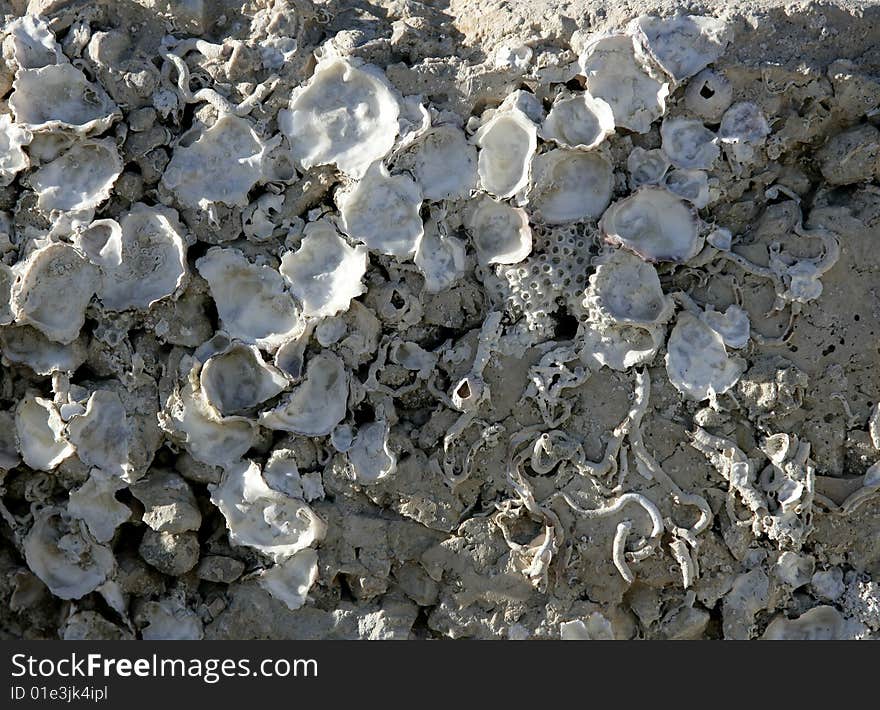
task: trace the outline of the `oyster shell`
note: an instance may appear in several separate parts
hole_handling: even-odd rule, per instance
[[[450,124],[441,124],[430,128],[394,160],[394,169],[399,170],[408,170],[414,175],[420,187],[424,198],[432,201],[466,199],[477,184],[477,151],[460,128]]]
[[[541,137],[546,140],[551,140],[563,147],[584,150],[591,150],[601,144],[606,137],[614,133],[615,125],[614,115],[611,106],[603,99],[594,97],[588,92],[573,94],[565,92],[557,97],[541,128]]]
[[[38,208],[45,213],[56,211],[68,212],[94,209],[109,198],[113,186],[123,169],[123,164],[113,140],[108,139],[78,141],[54,160],[41,166],[28,178],[38,197]]]
[[[0,329],[0,343],[4,360],[12,363],[25,365],[39,375],[49,375],[55,372],[72,373],[87,360],[87,336],[81,335],[69,344],[62,344],[50,340],[40,331],[27,325]]]
[[[25,465],[37,470],[51,471],[60,463],[74,453],[74,448],[65,436],[65,427],[57,408],[51,400],[35,396],[28,396],[21,400],[16,410],[15,423],[18,447]]]
[[[466,254],[464,242],[456,237],[446,234],[445,226],[439,218],[432,215],[425,224],[424,233],[413,260],[425,279],[425,290],[429,293],[438,293],[448,288],[465,275],[466,267]]]
[[[33,136],[30,131],[13,122],[10,114],[1,114],[0,119],[0,187],[9,185],[18,173],[30,166],[30,160],[23,148],[31,142]]]
[[[367,266],[367,249],[361,245],[352,247],[340,236],[330,221],[320,220],[306,225],[299,249],[283,254],[279,271],[288,282],[291,293],[301,302],[304,316],[315,318],[329,317],[348,310],[351,300],[367,291],[362,282]]]
[[[464,222],[471,235],[477,254],[478,261],[482,264],[515,264],[526,258],[532,250],[532,233],[527,215],[525,211],[484,195],[469,206]]]
[[[660,149],[654,149],[646,150],[640,147],[636,147],[630,153],[627,159],[627,169],[630,175],[629,184],[633,190],[643,185],[660,184],[671,164],[667,155]]]
[[[626,247],[648,261],[686,262],[698,253],[703,244],[698,229],[699,219],[692,207],[688,207],[683,201],[662,187],[645,186],[629,197],[616,201],[606,210],[599,223],[599,227],[608,242]]]
[[[482,124],[474,136],[474,141],[479,148],[478,161],[478,172],[481,188],[498,198],[508,198],[520,191],[528,182],[531,162],[537,146],[537,127],[518,104],[518,93],[510,95],[498,108],[484,113]]]
[[[352,178],[360,178],[372,163],[384,157],[392,148],[398,132],[398,119],[400,108],[396,94],[379,68],[354,59],[330,57],[319,62],[311,79],[292,93],[288,110],[279,112],[278,123],[280,130],[288,137],[294,157],[305,171],[314,166],[331,164]]]
[[[10,59],[19,69],[35,69],[50,65],[67,63],[68,59],[63,53],[48,25],[44,18],[36,15],[27,14],[17,18],[4,27],[5,36],[3,40],[3,54]]]
[[[586,87],[592,96],[602,99],[611,107],[616,125],[638,133],[644,133],[648,131],[652,122],[665,112],[665,102],[669,92],[669,84],[657,77],[649,65],[642,49],[629,34],[612,34],[593,37],[584,46],[579,59],[580,70],[586,80]]]
[[[401,257],[412,257],[424,232],[420,214],[422,196],[419,186],[409,176],[402,174],[391,176],[383,163],[377,162],[369,167],[363,177],[350,188],[337,194],[336,200],[341,216],[340,227],[350,238],[363,242],[368,248],[381,253]]]
[[[359,483],[366,485],[373,484],[393,474],[396,469],[397,457],[388,447],[389,426],[387,422],[377,421],[364,425],[359,429],[347,454],[354,471],[355,480]]]
[[[210,356],[201,368],[199,378],[201,390],[207,402],[223,417],[248,413],[263,403],[281,393],[288,386],[288,380],[279,370],[265,363],[256,347],[236,342],[231,342]]]
[[[310,589],[318,578],[317,553],[314,549],[305,549],[261,572],[257,578],[257,583],[273,596],[283,602],[289,610],[293,611],[303,606],[305,602]]]
[[[130,474],[129,453],[130,425],[124,405],[116,393],[109,390],[97,390],[89,397],[84,413],[71,417],[68,426],[68,440],[75,446],[78,457],[86,465],[120,477],[126,477]]]
[[[662,149],[669,158],[670,162],[678,168],[710,170],[721,153],[717,143],[717,136],[703,125],[701,121],[683,118],[667,118],[662,122],[660,130],[662,141]]]
[[[91,470],[89,477],[77,490],[70,492],[68,510],[71,516],[84,522],[94,539],[100,543],[106,543],[112,539],[117,528],[131,517],[131,511],[127,506],[116,499],[115,493],[125,487],[126,483],[119,478],[100,469],[96,468]]]
[[[662,186],[679,197],[689,202],[697,209],[701,209],[707,206],[712,199],[709,183],[708,174],[701,170],[695,170],[675,169],[666,174],[662,182]]]
[[[676,82],[680,82],[696,74],[723,54],[730,39],[730,29],[725,21],[713,17],[692,15],[678,15],[671,17],[641,16],[632,21],[631,27],[652,57]]]
[[[616,324],[645,325],[666,323],[672,315],[674,307],[673,300],[663,293],[657,272],[653,265],[628,252],[619,249],[606,252],[595,259],[596,270],[589,280],[589,285],[585,293],[584,306],[591,311],[595,310],[601,317]]]
[[[537,218],[548,224],[559,224],[597,218],[603,214],[611,199],[613,184],[613,167],[607,158],[598,152],[584,152],[562,149],[555,149],[536,156],[532,164],[532,180],[528,195],[529,204],[533,207]]]

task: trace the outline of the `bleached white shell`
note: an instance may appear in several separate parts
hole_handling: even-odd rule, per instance
[[[153,207],[137,202],[117,225],[110,220],[98,220],[74,237],[74,242],[102,271],[102,284],[98,296],[107,310],[146,309],[163,298],[176,294],[184,285],[187,273],[186,262],[186,246],[183,239],[183,229],[174,210],[157,206]]]
[[[7,24],[4,29],[7,34],[3,41],[3,53],[21,69],[34,69],[54,64],[61,64],[69,61],[64,54],[45,20],[38,15],[26,14]]]
[[[0,332],[0,345],[2,345],[2,357],[9,362],[26,365],[39,375],[49,375],[55,372],[63,372],[72,373],[87,360],[87,338],[82,335],[71,343],[63,344],[49,340],[42,332],[28,325],[3,328]]]
[[[73,416],[68,425],[68,438],[75,447],[81,461],[91,467],[96,467],[118,476],[126,476],[129,471],[129,439],[130,431],[125,408],[120,398],[115,392],[108,390],[97,390],[90,395],[84,414]]]
[[[527,185],[531,162],[537,146],[537,126],[517,105],[515,94],[510,97],[484,121],[474,136],[475,143],[479,147],[478,162],[478,172],[481,188],[500,199],[510,197]]]
[[[349,189],[336,194],[336,200],[341,216],[340,228],[351,238],[364,243],[369,248],[380,253],[402,257],[413,256],[423,233],[423,226],[420,212],[422,197],[419,187],[409,176],[402,174],[391,176],[383,163],[377,162],[370,166],[362,178]]]
[[[278,120],[279,128],[289,139],[293,156],[305,170],[318,165],[332,164],[352,178],[360,178],[372,163],[384,157],[391,149],[397,136],[400,107],[394,91],[379,68],[354,60],[332,57],[318,63],[313,76],[305,85],[294,90],[291,96],[289,110],[280,112]]]
[[[717,136],[703,125],[701,121],[683,118],[667,118],[662,122],[660,130],[662,141],[662,149],[669,158],[672,164],[679,168],[710,170],[721,153],[717,143]]]
[[[678,15],[671,17],[641,16],[633,21],[632,25],[652,57],[677,83],[692,76],[716,60],[723,54],[730,39],[728,25],[722,20],[707,16],[685,15]]]
[[[194,641],[203,639],[203,623],[197,614],[188,608],[178,598],[166,598],[157,602],[147,601],[139,611],[139,623],[145,624],[141,631],[141,638],[146,641]]]
[[[308,361],[303,382],[294,388],[292,392],[279,407],[260,416],[261,424],[270,428],[293,432],[309,436],[325,436],[346,417],[349,388],[349,376],[341,359],[327,350],[314,356]]]
[[[395,160],[395,169],[411,171],[419,183],[424,199],[433,201],[465,199],[476,186],[477,178],[477,151],[468,141],[463,131],[455,126],[448,124],[442,124],[431,128]]]
[[[745,369],[745,362],[738,358],[729,358],[722,337],[704,322],[690,312],[684,311],[679,314],[667,344],[666,367],[671,384],[686,397],[698,401],[726,392],[738,381]]]
[[[640,47],[631,36],[624,34],[596,36],[585,44],[579,59],[580,69],[586,80],[586,86],[591,95],[602,99],[610,105],[616,125],[638,133],[648,132],[652,122],[664,113],[666,98],[669,92],[669,84],[654,76]]]
[[[201,368],[199,379],[202,392],[207,401],[223,417],[239,414],[244,414],[282,392],[288,384],[287,378],[277,369],[265,363],[256,347],[240,343],[233,342],[209,358]]]
[[[590,320],[582,325],[580,340],[583,346],[580,355],[581,361],[590,366],[605,366],[618,371],[624,371],[632,367],[649,363],[653,360],[663,343],[665,329],[661,326],[618,325],[606,323],[602,320]]]
[[[191,381],[170,395],[159,417],[160,427],[184,445],[191,456],[198,461],[214,466],[226,466],[239,460],[251,447],[255,440],[255,426],[251,421],[241,417],[233,417],[220,420],[215,411],[205,400],[200,391],[194,389]]]
[[[668,157],[661,149],[646,150],[640,147],[636,147],[630,153],[627,159],[627,168],[630,175],[629,182],[631,188],[636,189],[644,185],[660,184],[671,164]]]
[[[222,115],[211,127],[202,131],[195,141],[177,144],[162,177],[162,186],[173,194],[178,202],[186,207],[207,209],[211,203],[222,203],[227,205],[245,207],[248,203],[248,193],[256,184],[264,179],[264,160],[272,146],[262,140],[247,120],[233,115]]]
[[[744,347],[748,342],[750,335],[750,323],[748,315],[745,310],[735,305],[730,305],[722,314],[710,309],[701,314],[704,321],[721,336],[726,346],[737,349]]]
[[[613,184],[613,166],[600,152],[585,152],[563,149],[555,149],[536,156],[532,165],[532,184],[528,194],[529,203],[537,216],[547,224],[561,224],[600,217],[610,202]]]
[[[115,566],[115,559],[110,548],[95,541],[82,522],[71,518],[67,513],[57,508],[46,507],[34,513],[34,524],[24,540],[23,549],[28,566],[46,585],[54,595],[63,599],[78,599],[96,589],[109,577]]]
[[[97,269],[72,246],[62,243],[51,243],[32,252],[24,264],[12,289],[12,310],[18,323],[32,325],[50,339],[62,343],[71,343],[76,339],[85,321],[85,309],[100,284],[100,275]],[[64,294],[64,299],[58,300],[59,292]]]
[[[16,410],[15,422],[18,447],[25,465],[37,470],[51,471],[61,462],[73,454],[74,448],[64,437],[64,424],[53,401],[39,397],[29,396],[22,399]]]
[[[366,485],[373,484],[395,472],[397,461],[396,455],[388,448],[388,439],[389,427],[387,422],[377,421],[365,425],[360,428],[347,454],[354,470],[355,480],[359,483]]]
[[[692,204],[695,209],[701,209],[709,204],[712,198],[709,184],[708,175],[705,171],[699,170],[674,169],[665,175],[661,185],[674,194]]]
[[[289,558],[260,573],[257,578],[257,583],[273,596],[283,602],[289,610],[293,611],[302,607],[306,600],[310,589],[318,578],[317,553],[314,549],[305,549],[298,552]]]
[[[267,555],[277,562],[287,559],[323,538],[327,526],[302,500],[289,497],[270,488],[262,477],[259,466],[252,461],[243,461],[227,467],[219,485],[210,486],[211,500],[223,512],[229,531],[229,539],[234,544],[252,547]]]
[[[607,209],[599,223],[599,227],[609,243],[622,245],[649,261],[685,262],[697,254],[702,245],[698,229],[698,218],[694,210],[666,189],[652,186],[645,186],[629,197],[615,202]]]
[[[254,265],[238,250],[214,247],[196,262],[196,268],[207,281],[224,328],[230,336],[272,350],[301,332],[304,325],[300,312],[293,298],[285,287],[285,280],[279,272],[267,266]]]
[[[755,104],[751,102],[739,102],[734,104],[724,113],[719,130],[720,141],[728,146],[728,149],[735,159],[741,162],[748,162],[753,158],[754,147],[762,144],[771,131],[770,127],[761,109]]]
[[[367,266],[367,250],[363,245],[350,246],[337,232],[330,221],[320,220],[306,225],[299,249],[283,254],[279,271],[287,281],[291,292],[301,302],[304,316],[318,318],[332,316],[348,310],[352,299],[364,293],[366,289],[362,282]]]
[[[526,258],[532,250],[532,234],[527,214],[523,209],[513,207],[506,203],[498,202],[484,195],[469,205],[465,218],[465,225],[471,234],[479,262],[483,264],[515,264]]]
[[[83,135],[102,132],[121,116],[120,110],[101,87],[88,81],[83,73],[67,62],[34,69],[21,69],[16,74],[9,103],[17,123],[33,132],[45,132],[63,130],[71,131]]]
[[[857,622],[847,622],[838,610],[828,605],[819,605],[808,610],[795,619],[788,619],[781,615],[777,616],[768,626],[761,638],[765,640],[842,640],[852,638],[856,627],[862,626]]]
[[[425,290],[429,293],[437,293],[448,288],[465,275],[466,266],[466,252],[464,243],[459,239],[446,233],[439,218],[432,215],[425,224],[425,230],[413,260],[425,279]]]
[[[31,142],[33,136],[31,132],[13,122],[10,114],[1,114],[0,119],[0,186],[5,186],[10,184],[19,172],[30,166],[29,156],[22,148]]]
[[[563,147],[586,150],[595,148],[614,132],[615,124],[613,112],[610,105],[602,99],[594,97],[588,91],[575,94],[562,93],[555,101],[541,128],[541,137],[546,140],[551,140]]]
[[[0,261],[0,326],[10,325],[14,320],[14,315],[11,308],[11,293],[13,284],[15,280],[15,273],[9,266]]]
[[[671,317],[674,305],[671,299],[664,294],[655,267],[631,253],[617,248],[600,256],[595,260],[596,272],[590,277],[583,304],[589,309],[594,309],[604,318],[618,324],[642,324],[646,325],[664,323]]]
[[[688,82],[685,92],[685,107],[692,113],[706,121],[714,123],[720,121],[724,113],[731,105],[733,98],[733,89],[731,83],[724,75],[709,69],[705,69]]]
[[[58,211],[67,212],[94,209],[110,197],[111,190],[123,167],[115,142],[109,139],[79,141],[53,161],[43,165],[30,176],[30,182],[38,196],[38,207],[42,212]]]
[[[115,493],[127,485],[122,479],[96,468],[91,471],[88,479],[77,490],[70,492],[68,510],[72,516],[85,522],[91,535],[99,542],[107,542],[111,540],[117,528],[131,517],[131,511],[127,506],[116,499]]]

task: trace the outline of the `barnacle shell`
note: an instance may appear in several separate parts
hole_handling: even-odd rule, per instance
[[[85,321],[85,309],[100,284],[99,271],[73,247],[63,243],[52,243],[33,251],[22,266],[12,290],[12,310],[18,323],[30,324],[52,340],[62,343],[71,343],[76,339]],[[56,297],[60,292],[65,296],[60,300]]]
[[[54,595],[63,599],[78,599],[96,589],[108,578],[115,566],[115,561],[110,548],[95,541],[81,521],[75,520],[61,509],[48,507],[34,512],[34,524],[23,542],[23,551],[29,567],[47,586]]]
[[[285,560],[323,538],[326,528],[325,523],[301,500],[289,497],[270,488],[266,483],[257,464],[248,460],[227,467],[220,484],[210,487],[212,501],[221,511],[226,519],[230,541],[235,544],[252,547],[267,555],[277,562]]]
[[[196,262],[196,268],[207,281],[224,328],[230,336],[272,350],[301,332],[303,323],[300,313],[293,298],[285,287],[285,281],[281,274],[267,266],[254,265],[238,250],[214,247]]]
[[[305,549],[261,572],[257,578],[257,583],[273,596],[281,601],[292,611],[301,608],[306,600],[309,590],[318,577],[317,552],[312,549]]]
[[[13,122],[10,114],[1,114],[0,119],[0,186],[5,186],[10,184],[19,172],[29,167],[30,163],[27,153],[22,149],[32,141],[32,133],[28,130]]]
[[[248,203],[248,192],[264,178],[264,160],[271,147],[260,138],[247,120],[233,115],[222,115],[211,127],[203,131],[193,129],[197,138],[191,142],[193,133],[185,135],[186,141],[177,145],[162,177],[162,186],[171,192],[180,204],[189,207],[207,209],[210,204],[217,202],[232,206],[245,207]]]
[[[47,213],[54,210],[66,212],[93,209],[109,198],[112,187],[122,171],[123,165],[114,141],[109,139],[79,141],[53,161],[43,165],[31,175],[30,182],[38,196],[38,208]]]
[[[418,182],[425,199],[434,201],[462,199],[467,198],[477,182],[477,151],[468,141],[463,131],[455,126],[448,124],[441,124],[431,128],[417,139],[413,145],[395,159],[395,168],[399,170],[410,170]]]
[[[398,130],[399,105],[396,95],[381,70],[353,59],[331,57],[319,62],[311,79],[292,93],[288,110],[279,113],[279,128],[289,139],[292,152],[304,170],[317,165],[333,164],[352,178],[360,178],[372,163],[384,157],[393,146]]]
[[[642,16],[634,19],[631,26],[652,57],[677,83],[692,76],[720,57],[724,52],[729,41],[729,26],[722,20],[707,16],[685,15],[677,15],[669,18],[661,18],[654,16]]]
[[[616,125],[640,133],[648,132],[652,122],[665,112],[665,101],[669,91],[669,84],[655,77],[638,45],[631,36],[624,34],[613,34],[594,37],[586,43],[579,59],[581,73],[585,76],[587,88],[591,95],[603,99],[611,107]]]
[[[595,148],[608,136],[614,132],[615,124],[613,111],[608,103],[602,99],[594,97],[588,92],[581,92],[576,94],[562,93],[556,99],[541,128],[541,137],[546,140],[551,140],[564,147],[588,150]]]
[[[498,202],[484,195],[470,206],[465,216],[465,225],[471,234],[479,262],[483,264],[515,264],[526,258],[532,250],[532,234],[525,211],[502,202]]]
[[[537,146],[537,127],[516,103],[517,94],[512,94],[497,110],[485,112],[483,122],[473,138],[480,149],[478,157],[478,172],[481,188],[499,198],[508,198],[527,185],[531,161]]]
[[[37,470],[51,471],[62,461],[67,458],[74,452],[74,447],[64,438],[64,424],[53,402],[44,398],[30,396],[22,399],[16,410],[15,423],[19,450],[26,465]]]
[[[99,133],[107,129],[113,122],[121,117],[121,113],[115,104],[101,87],[88,81],[83,73],[68,63],[49,65],[34,69],[22,69],[17,72],[9,102],[17,123],[33,132],[44,132],[65,130],[84,135]]]
[[[596,272],[590,277],[583,304],[589,309],[594,309],[604,318],[618,324],[649,324],[665,323],[671,317],[674,305],[671,299],[664,294],[655,268],[635,255],[622,250],[612,250],[595,259]]]
[[[603,155],[597,152],[586,153],[572,150],[558,149],[539,154],[532,162],[532,184],[528,194],[529,202],[541,220],[549,224],[559,224],[600,217],[610,202],[613,184],[613,166]]]
[[[710,170],[720,154],[720,150],[717,144],[717,137],[698,120],[679,118],[667,118],[662,122],[660,130],[663,151],[669,158],[672,164],[679,168]]]
[[[299,301],[306,317],[327,317],[348,310],[352,299],[364,293],[366,289],[362,282],[367,266],[367,250],[363,245],[350,246],[337,232],[330,221],[320,220],[306,225],[301,245],[297,250],[285,253],[281,260],[279,271],[287,281],[291,292]]]
[[[648,261],[684,262],[695,256],[702,246],[698,230],[698,218],[694,210],[670,192],[660,187],[646,186],[627,198],[615,202],[607,209],[598,225],[608,242],[626,247]]]
[[[347,410],[347,402],[349,390],[349,375],[341,358],[325,350],[308,361],[303,382],[295,387],[292,392],[279,407],[260,416],[260,423],[270,428],[290,431],[308,436],[321,436],[329,434],[335,426],[345,418]]]
[[[678,317],[667,344],[666,367],[671,384],[689,399],[701,401],[727,391],[738,381],[745,368],[745,362],[738,358],[729,358],[722,337],[701,319],[684,310]]]
[[[147,309],[157,301],[177,293],[186,280],[186,246],[183,239],[183,229],[174,210],[136,203],[115,228],[111,220],[99,220],[75,236],[74,242],[102,271],[102,283],[98,296],[107,310]]]
[[[424,277],[425,281],[425,290],[429,293],[437,293],[446,289],[464,276],[466,267],[466,255],[464,242],[453,236],[447,235],[440,219],[432,215],[425,224],[424,233],[414,257],[414,262]]]
[[[391,176],[381,161],[373,164],[352,188],[337,194],[336,200],[341,216],[340,228],[352,238],[362,242],[371,249],[384,254],[405,257],[413,255],[423,234],[423,226],[420,214],[422,196],[418,185],[405,174]]]
[[[199,376],[199,380],[202,392],[208,403],[214,407],[221,416],[244,414],[266,401],[276,396],[286,388],[288,381],[280,371],[264,362],[257,347],[240,343],[231,342],[209,358],[202,367]]]

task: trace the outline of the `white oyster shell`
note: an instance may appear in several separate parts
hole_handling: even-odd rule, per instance
[[[127,476],[130,470],[129,459],[129,445],[130,427],[123,402],[115,392],[108,390],[97,390],[90,395],[84,414],[73,416],[68,425],[68,438],[75,447],[80,460],[87,465],[121,477]]]
[[[745,347],[750,337],[750,320],[745,310],[735,305],[729,305],[723,313],[718,312],[711,309],[705,311],[701,316],[705,323],[720,335],[728,347],[737,349]]]
[[[239,250],[213,247],[202,257],[196,261],[196,268],[207,281],[224,328],[230,336],[272,350],[299,334],[304,326],[300,312],[292,296],[285,287],[285,280],[280,273],[270,267],[252,264]]]
[[[595,261],[596,272],[590,277],[583,304],[589,309],[594,309],[604,318],[617,324],[641,324],[646,325],[664,323],[671,317],[674,305],[671,299],[663,293],[655,267],[635,255],[622,250],[613,250],[598,257]]]
[[[248,194],[253,187],[264,179],[264,160],[274,144],[266,144],[254,130],[251,124],[243,118],[224,114],[209,128],[200,132],[196,140],[177,145],[162,177],[162,184],[175,198],[179,203],[187,207],[207,209],[213,203],[244,207],[248,204]],[[191,133],[184,137],[191,140]]]
[[[114,556],[110,548],[95,541],[81,521],[75,520],[60,509],[48,507],[35,512],[33,525],[23,542],[23,550],[28,566],[47,586],[52,594],[63,599],[78,599],[98,588],[111,574],[115,566]]]
[[[280,371],[264,362],[257,347],[231,341],[229,345],[210,357],[202,367],[199,376],[201,390],[206,400],[223,417],[247,413],[266,401],[280,394],[287,386],[288,380]]]
[[[536,156],[532,164],[532,182],[528,195],[529,204],[533,207],[536,215],[547,224],[560,224],[601,217],[611,199],[613,184],[613,167],[607,158],[598,152],[585,152],[563,149],[555,149]]]
[[[856,620],[846,620],[836,608],[828,605],[819,605],[808,610],[795,619],[787,619],[781,614],[771,621],[761,638],[765,640],[838,640],[851,639],[866,631],[865,627]]]
[[[326,525],[303,500],[289,497],[269,487],[261,475],[260,467],[255,462],[243,461],[227,467],[219,485],[210,486],[211,500],[221,511],[226,519],[230,541],[234,544],[252,547],[267,555],[277,562],[287,559],[322,539],[326,530]]]
[[[293,155],[304,170],[319,165],[331,164],[354,179],[361,177],[372,163],[384,157],[392,148],[398,132],[398,119],[400,108],[396,94],[379,68],[351,59],[331,57],[319,62],[311,79],[292,93],[288,110],[279,113],[279,128],[289,139]]]
[[[653,360],[663,343],[665,330],[662,326],[620,325],[609,323],[601,318],[597,320],[589,320],[581,326],[579,340],[583,344],[579,354],[582,361],[590,367],[606,366],[616,371],[624,371],[632,367],[649,363]]]
[[[708,174],[702,170],[696,170],[674,169],[665,175],[661,185],[672,193],[692,204],[694,208],[701,209],[711,203],[712,197],[709,183]]]
[[[39,375],[49,375],[55,372],[72,373],[87,360],[87,337],[82,335],[70,343],[62,344],[49,340],[42,332],[28,325],[3,328],[0,332],[0,343],[4,360],[14,363],[26,365]]]
[[[404,174],[391,176],[384,164],[378,162],[371,165],[362,178],[349,189],[337,194],[336,200],[341,216],[340,228],[351,238],[363,242],[369,248],[380,253],[402,257],[413,256],[423,233],[423,227],[420,211],[422,200],[420,188],[413,179]]]
[[[305,549],[298,552],[289,558],[260,573],[257,578],[257,583],[273,596],[281,601],[292,611],[301,608],[305,602],[310,589],[318,578],[317,553],[314,549]]]
[[[652,122],[664,113],[666,98],[669,92],[669,84],[654,75],[640,47],[631,36],[624,34],[613,34],[594,37],[586,43],[579,59],[581,73],[586,77],[586,86],[591,95],[603,99],[611,107],[616,125],[638,133],[648,132]]]
[[[717,136],[703,125],[700,120],[681,118],[666,118],[661,125],[662,149],[669,158],[672,164],[679,168],[710,170],[721,153],[717,143]]]
[[[364,425],[359,429],[347,454],[354,471],[355,479],[358,483],[367,485],[374,484],[395,472],[397,461],[396,455],[388,448],[388,441],[389,427],[387,422],[378,421]]]
[[[15,421],[17,441],[24,463],[31,468],[38,470],[51,471],[60,463],[74,453],[74,447],[64,437],[64,423],[53,401],[39,397],[29,396],[22,399],[16,410]]]
[[[770,127],[760,107],[751,102],[739,102],[734,104],[724,113],[719,130],[719,137],[721,142],[726,145],[728,150],[735,160],[744,163],[749,163],[753,159],[755,147],[762,144],[771,131]]]
[[[17,67],[23,69],[35,69],[49,65],[67,63],[68,61],[45,19],[36,15],[28,14],[20,17],[6,25],[5,30],[6,36],[3,41],[3,52],[5,56],[12,60]]]
[[[162,299],[176,294],[183,286],[187,277],[186,252],[182,227],[174,210],[136,203],[115,227],[111,220],[99,220],[75,236],[73,241],[102,271],[102,284],[98,295],[105,308],[112,311],[121,311],[131,309],[146,309]]]
[[[96,541],[103,543],[111,540],[117,528],[131,517],[131,510],[115,498],[115,493],[127,485],[124,481],[98,468],[92,470],[86,482],[76,490],[71,492],[69,497],[68,510],[72,516],[85,522],[89,531]]]
[[[13,85],[13,92],[9,99],[9,105],[18,123],[32,132],[44,132],[65,130],[84,135],[99,133],[109,128],[113,122],[121,117],[121,112],[102,87],[88,81],[83,73],[68,63],[49,65],[34,69],[22,69],[17,72]]]
[[[477,151],[468,141],[464,132],[455,126],[448,124],[441,124],[431,128],[425,133],[410,147],[396,158],[394,166],[396,170],[410,170],[420,185],[424,199],[433,201],[465,199],[476,186],[477,178]]]
[[[668,18],[661,18],[654,16],[641,16],[633,21],[632,26],[652,57],[677,83],[696,74],[723,54],[730,39],[729,26],[722,20],[707,16],[685,15],[678,15]]]
[[[365,292],[366,288],[362,282],[367,266],[367,250],[363,245],[350,246],[339,234],[330,221],[320,220],[306,225],[299,249],[283,254],[279,271],[288,282],[290,291],[301,302],[303,315],[316,318],[331,316],[348,310],[352,300]]]
[[[546,140],[551,140],[563,147],[586,150],[595,148],[604,141],[606,137],[614,133],[615,125],[614,115],[611,106],[603,99],[594,97],[588,92],[580,92],[576,94],[563,93],[558,96],[541,127],[541,137]]]
[[[523,210],[484,195],[468,206],[464,223],[471,235],[477,252],[478,261],[482,264],[515,264],[526,258],[532,250],[532,235],[527,213]]]
[[[517,104],[517,94],[513,94],[497,109],[485,113],[483,122],[473,138],[479,148],[478,161],[478,175],[482,189],[499,198],[511,197],[528,183],[531,162],[537,146],[537,126]]]
[[[702,246],[698,229],[699,219],[693,209],[665,188],[645,186],[629,197],[616,201],[607,209],[599,223],[600,229],[609,243],[622,245],[649,261],[685,262],[696,255]]]
[[[72,246],[62,243],[51,243],[32,252],[23,264],[12,289],[11,299],[13,312],[18,323],[31,325],[52,340],[62,343],[71,343],[76,339],[85,321],[85,309],[100,285],[100,275],[97,269]],[[64,299],[57,299],[60,293],[64,293]]]
[[[686,311],[679,314],[667,344],[666,367],[670,382],[677,390],[690,399],[701,401],[726,392],[737,382],[745,369],[745,362],[741,359],[728,357],[722,337],[701,319]]]
[[[630,175],[629,182],[631,188],[636,189],[644,185],[661,183],[671,164],[667,155],[660,149],[654,149],[646,150],[640,147],[636,147],[630,153],[627,159],[627,169]]]
[[[439,217],[432,215],[425,224],[424,233],[413,260],[425,279],[425,290],[429,293],[438,293],[448,288],[465,275],[466,267],[466,252],[464,242],[456,237],[446,234],[446,229]]]
[[[704,69],[688,82],[685,92],[684,104],[688,111],[708,122],[719,122],[725,112],[731,105],[733,98],[733,88],[729,80],[722,74],[708,69]]]
[[[0,186],[6,186],[10,184],[18,173],[30,166],[29,156],[22,148],[31,142],[33,136],[31,132],[13,122],[10,114],[1,114],[0,119]]]
[[[279,407],[261,415],[260,420],[263,425],[270,428],[293,432],[309,436],[323,436],[328,434],[346,417],[349,388],[349,376],[342,361],[338,356],[326,351],[313,357],[308,361],[303,382],[294,388],[292,392]]]
[[[38,208],[45,213],[53,211],[69,212],[94,209],[110,197],[111,190],[123,168],[123,164],[114,141],[109,139],[79,141],[53,161],[43,165],[30,176],[30,182],[38,196]]]

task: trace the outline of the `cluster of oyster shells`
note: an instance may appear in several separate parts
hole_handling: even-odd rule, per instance
[[[68,628],[80,629],[94,592],[113,608],[121,633],[199,637],[207,615],[196,616],[181,593],[158,594],[134,617],[123,549],[137,529],[140,557],[171,579],[195,572],[210,583],[255,582],[293,612],[336,584],[320,547],[335,532],[325,518],[334,497],[387,502],[400,516],[448,533],[467,523],[467,509],[450,520],[432,512],[439,504],[411,497],[413,456],[423,477],[452,494],[469,484],[481,447],[505,449],[490,520],[509,548],[511,570],[541,594],[551,588],[569,536],[562,517],[616,520],[616,532],[595,538],[628,587],[654,559],[669,558],[686,590],[698,580],[702,537],[716,513],[701,493],[680,488],[651,453],[640,430],[652,395],[647,368],[662,360],[669,385],[710,420],[737,405],[727,400],[748,366],[743,355],[754,335],[743,304],[700,302],[675,284],[674,274],[731,261],[773,285],[776,310],[797,310],[822,294],[821,276],[837,261],[837,239],[823,225],[804,226],[799,197],[776,187],[794,211],[791,232],[821,242],[817,258],[775,251],[763,266],[734,253],[732,233],[711,216],[728,180],[765,160],[771,126],[759,105],[738,95],[714,66],[733,36],[724,20],[703,16],[639,17],[615,33],[576,33],[568,59],[463,116],[399,89],[385,71],[336,35],[309,52],[304,39],[317,20],[308,3],[275,2],[252,18],[253,45],[167,35],[159,60],[137,73],[119,67],[118,37],[83,16],[61,20],[28,15],[8,20],[1,31],[5,77],[0,182],[14,198],[0,220],[4,426],[0,482],[4,492],[30,486],[17,505],[0,508],[19,555],[54,597],[70,601]],[[767,433],[764,472],[733,441],[694,425],[693,445],[725,481],[730,515],[776,549],[796,555],[809,535],[816,476],[809,445],[792,434]],[[632,409],[604,440],[604,459],[589,462],[566,395],[607,367],[633,388]],[[516,429],[491,418],[497,400],[486,371],[501,358],[524,359],[537,353],[524,381],[508,384],[535,420]],[[848,625],[832,607],[817,607],[796,621],[774,620],[764,636],[798,635],[808,624]],[[593,638],[611,632],[600,614],[563,623],[562,637]],[[212,515],[221,522],[226,554],[205,555],[198,549]],[[861,498],[876,489],[876,475],[866,475]],[[236,82],[237,61],[246,62],[249,80]],[[281,68],[298,60],[307,77]],[[434,444],[415,444],[437,425]],[[522,71],[531,50],[515,55]]]

